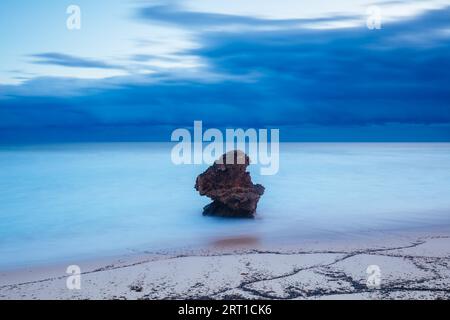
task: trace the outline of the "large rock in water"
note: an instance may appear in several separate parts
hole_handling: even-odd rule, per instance
[[[245,170],[250,163],[249,157],[243,151],[234,150],[223,155],[211,166],[203,173],[198,176],[196,180],[195,188],[202,196],[205,195],[212,199],[212,203],[204,207],[203,215],[212,215],[234,217],[253,217],[257,207],[258,202],[265,189],[262,185],[252,183],[250,174]],[[226,159],[232,160],[234,161],[226,161]]]

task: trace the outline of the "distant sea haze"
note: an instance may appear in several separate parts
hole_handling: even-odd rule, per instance
[[[278,128],[280,132],[280,141],[285,142],[450,142],[450,124],[398,124],[392,123],[376,125],[350,125],[346,126],[338,125],[329,126],[313,125],[288,125],[284,124],[262,125],[253,122],[253,124],[241,125],[235,124],[231,128],[258,128],[265,129]],[[11,127],[0,127],[0,145],[29,144],[65,143],[82,142],[170,142],[173,130],[180,128],[192,129],[193,121],[184,123],[164,125],[160,124],[90,126],[55,126],[51,127],[25,126],[19,128]],[[215,127],[224,132],[228,126],[204,121],[204,129]]]

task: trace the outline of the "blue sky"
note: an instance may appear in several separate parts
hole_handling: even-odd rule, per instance
[[[19,1],[6,0],[0,2],[0,26],[2,33],[0,68],[0,142],[30,141],[34,142],[92,140],[168,140],[173,128],[191,126],[194,120],[203,120],[205,127],[278,127],[283,140],[296,141],[450,141],[450,1],[295,1],[291,0],[165,1],[112,0],[108,1]],[[68,30],[66,7],[77,4],[81,10],[81,30]],[[382,27],[379,31],[366,28],[367,9],[375,4],[380,10]]]

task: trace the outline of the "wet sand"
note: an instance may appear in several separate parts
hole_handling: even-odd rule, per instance
[[[395,234],[376,237],[369,241],[339,241],[327,242],[315,241],[296,245],[274,246],[263,246],[254,238],[233,238],[214,241],[210,247],[202,249],[182,250],[175,252],[145,253],[94,261],[83,261],[79,263],[82,272],[80,280],[81,290],[69,290],[66,285],[68,275],[64,272],[68,264],[26,268],[0,272],[0,299],[450,299],[450,229],[437,232],[406,233],[401,236]],[[379,288],[367,287],[368,276],[367,268],[372,265],[379,267]]]

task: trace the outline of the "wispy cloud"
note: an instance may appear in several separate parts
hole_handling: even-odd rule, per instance
[[[309,26],[320,23],[345,22],[360,20],[361,16],[353,15],[340,14],[329,17],[306,18],[292,19],[272,19],[253,16],[247,16],[235,14],[229,14],[206,12],[193,11],[174,4],[167,5],[155,5],[142,8],[139,12],[139,17],[149,21],[158,22],[192,28],[220,28],[223,30],[232,30],[238,27],[244,27],[252,29],[262,29],[297,28]]]
[[[65,54],[53,52],[48,52],[44,53],[33,54],[29,57],[33,58],[32,63],[37,64],[54,65],[67,67],[80,68],[88,68],[111,69],[122,69],[123,67],[116,65],[111,64],[98,60],[86,58],[79,57],[72,55]]]
[[[275,7],[271,1],[262,1],[260,6],[250,0],[245,2],[252,2],[254,5],[251,13],[240,10],[231,4],[227,10],[227,5],[209,6],[210,10],[199,10],[200,6],[194,6],[194,2],[186,1],[168,2],[164,4],[148,5],[139,10],[139,17],[152,22],[156,22],[204,31],[217,30],[228,31],[257,30],[306,29],[328,29],[357,28],[366,27],[367,9],[371,6],[377,6],[380,10],[384,23],[391,23],[414,17],[432,10],[441,10],[450,4],[447,0],[407,1],[379,1],[375,0],[349,1],[342,1],[334,3],[327,3],[291,2],[287,4],[282,1]]]

